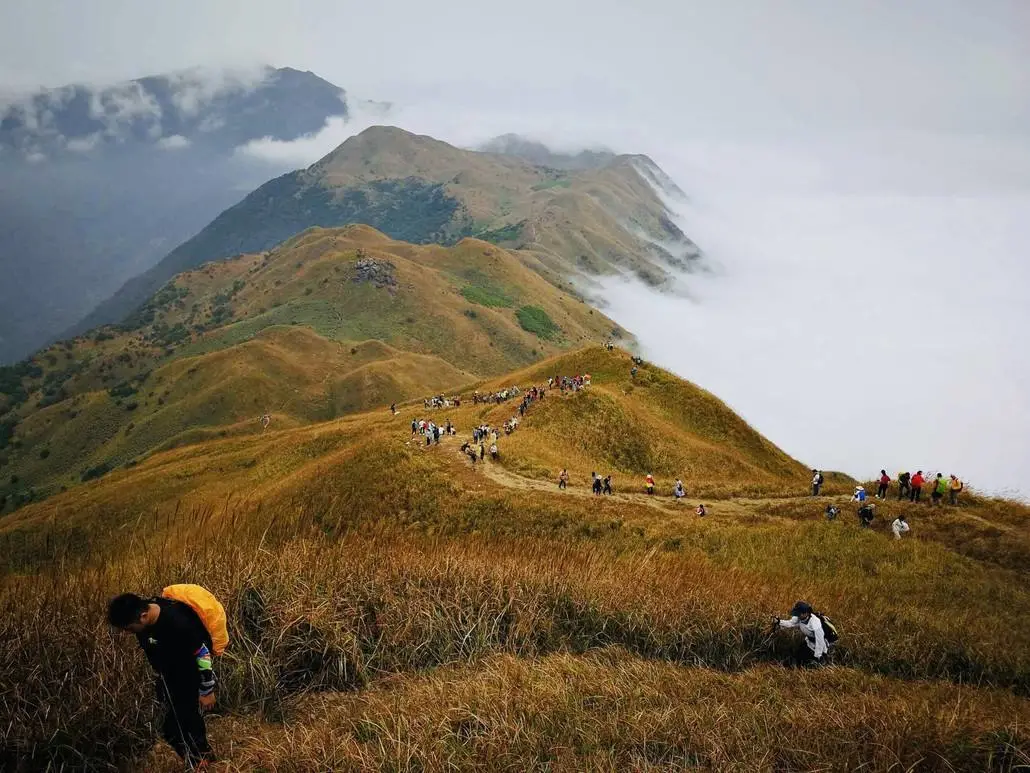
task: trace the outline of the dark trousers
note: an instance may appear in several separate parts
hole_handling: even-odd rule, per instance
[[[909,498],[911,502],[919,502],[921,498],[921,487],[911,487]]]
[[[957,505],[957,500],[959,491],[954,489],[949,490],[949,503],[952,505]]]
[[[877,496],[882,499],[886,498],[888,490],[889,484],[884,483],[880,483],[878,489]]]
[[[820,492],[820,488],[821,484],[815,483],[813,484],[812,485],[812,496],[818,496]]]
[[[164,698],[166,712],[162,726],[162,736],[183,760],[192,763],[196,763],[203,759],[211,759],[212,753],[207,739],[205,723],[200,710],[197,690],[179,690]]]
[[[612,488],[610,484],[605,484],[603,489],[603,493],[606,494],[610,495],[613,493]]]
[[[560,480],[559,483],[559,489],[566,489],[567,485],[565,480]]]

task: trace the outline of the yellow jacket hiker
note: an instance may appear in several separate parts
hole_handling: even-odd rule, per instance
[[[949,492],[949,503],[952,505],[957,505],[958,501],[958,494],[963,490],[964,486],[961,480],[960,480],[954,475],[950,475]]]
[[[216,680],[213,664],[214,653],[223,651],[228,642],[224,611],[211,594],[198,586],[169,586],[161,597],[146,599],[131,593],[122,594],[111,600],[108,607],[108,621],[112,626],[135,635],[157,677],[156,686],[157,698],[166,706],[161,735],[185,762],[192,767],[203,767],[214,758],[208,742],[202,711],[213,708],[216,701]]]

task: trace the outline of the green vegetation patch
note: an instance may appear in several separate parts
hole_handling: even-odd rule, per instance
[[[544,309],[536,306],[522,306],[516,312],[516,318],[523,329],[545,340],[554,340],[560,335],[561,329],[549,316]]]
[[[487,284],[479,284],[477,285],[469,285],[461,289],[461,295],[468,301],[482,306],[494,308],[498,307],[509,308],[514,306],[514,298],[497,285]]]
[[[517,241],[521,236],[526,221],[524,220],[518,223],[510,224],[494,229],[484,230],[475,234],[476,238],[496,244],[507,243]]]

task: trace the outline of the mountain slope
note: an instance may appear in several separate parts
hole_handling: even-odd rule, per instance
[[[627,354],[594,348],[556,355],[478,386],[541,383],[546,374],[592,373],[589,388],[532,403],[513,436],[500,435],[500,459],[471,462],[459,449],[473,425],[509,417],[516,405],[469,403],[429,414],[460,428],[431,447],[410,435],[410,421],[428,414],[421,402],[304,425],[217,437],[148,455],[135,465],[0,518],[0,748],[0,768],[15,770],[75,768],[182,770],[168,747],[154,742],[150,670],[130,637],[99,635],[98,611],[113,594],[193,581],[211,589],[224,604],[233,648],[218,662],[220,711],[207,719],[213,744],[229,769],[564,769],[573,770],[766,769],[771,759],[785,769],[929,769],[1016,770],[1030,759],[1030,592],[1030,509],[964,492],[959,508],[882,501],[877,508],[908,516],[914,532],[894,541],[887,516],[861,529],[843,488],[808,497],[805,471],[709,394],[645,364],[633,378]],[[688,502],[643,494],[637,460],[616,453],[635,420],[666,434],[669,448],[682,446]],[[803,640],[789,631],[770,633],[770,614],[783,614],[799,596],[833,619],[841,633],[830,668],[784,669]],[[523,474],[510,456],[544,468],[551,445],[569,456],[569,489]],[[293,331],[274,349],[301,349],[304,362],[327,355],[312,333]],[[452,272],[460,251],[395,247]],[[613,496],[593,496],[586,486],[591,470],[616,473]],[[214,286],[243,259],[205,267],[190,287]],[[821,512],[830,501],[852,515],[827,523]],[[1004,625],[983,625],[985,609],[1003,610]],[[237,292],[264,295],[261,277]],[[709,505],[706,518],[693,515],[698,500]],[[617,423],[607,404],[634,420]],[[380,239],[356,228],[355,241]]]
[[[116,291],[126,280],[147,270],[172,248],[197,231],[242,195],[286,168],[234,150],[239,146],[265,136],[288,140],[320,130],[329,118],[347,116],[344,91],[312,74],[288,69],[267,69],[243,75],[184,73],[142,79],[106,89],[75,85],[25,97],[0,108],[0,364],[20,358],[58,336]]]
[[[9,428],[0,443],[4,473],[0,493],[14,504],[131,462],[155,448],[201,439],[215,434],[259,432],[261,415],[271,414],[276,427],[297,425],[449,390],[535,361],[548,354],[603,339],[616,329],[610,320],[550,285],[509,252],[485,242],[467,239],[450,248],[396,242],[364,225],[338,230],[311,229],[271,251],[209,264],[175,278],[119,328],[98,329],[91,336],[56,344],[22,365],[0,369],[0,421]]]
[[[129,282],[76,327],[76,331],[120,320],[176,273],[235,253],[262,250],[308,227],[367,223],[395,238],[421,243],[451,243],[470,235],[519,250],[531,266],[555,285],[565,287],[574,275],[630,270],[654,283],[662,282],[670,268],[688,269],[697,263],[700,253],[675,224],[654,188],[665,176],[646,156],[614,156],[593,168],[572,171],[533,165],[513,156],[461,150],[434,139],[390,127],[373,127],[351,138],[313,166],[270,181],[225,212],[193,238],[179,246],[151,270]]]

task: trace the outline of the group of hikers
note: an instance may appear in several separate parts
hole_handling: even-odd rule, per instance
[[[439,408],[460,407],[461,403],[461,398],[457,396],[449,398],[442,394],[431,397],[424,398],[424,409]],[[395,411],[395,403],[390,408]]]
[[[941,506],[946,493],[949,497],[950,505],[958,505],[958,495],[964,488],[964,484],[954,474],[946,478],[938,472],[931,482],[931,506]],[[920,469],[914,476],[907,471],[898,473],[898,501],[920,502],[922,489],[927,485],[927,479]],[[868,500],[868,495],[863,485],[856,485],[850,502],[858,504],[857,515],[861,528],[871,528],[876,516],[876,505]],[[885,469],[881,469],[875,498],[885,502],[889,497],[892,480]],[[904,513],[900,513],[892,522],[890,527],[895,539],[900,540],[902,535],[911,532],[911,527]],[[812,496],[819,496],[824,477],[820,471],[813,469],[812,488]],[[832,503],[827,505],[825,512],[827,520],[836,520],[842,510]]]
[[[453,435],[458,433],[448,417],[445,425],[441,426],[430,420],[422,419],[424,420],[413,419],[411,423],[412,439],[414,439],[421,435],[425,440],[425,444],[427,447],[433,444],[439,444],[441,435]]]
[[[548,388],[558,388],[563,395],[569,392],[576,392],[591,384],[591,374],[577,374],[572,376],[556,376],[548,378]]]
[[[474,465],[477,460],[483,460],[487,451],[487,444],[489,444],[489,452],[493,460],[497,460],[499,456],[498,443],[499,434],[496,428],[492,428],[485,423],[477,427],[473,428],[472,441],[465,441],[460,448],[461,452],[469,457]]]
[[[858,491],[863,487],[858,487],[852,501],[862,502],[856,512],[861,528],[870,528],[875,519],[875,504],[868,502],[863,498],[858,498],[864,491]],[[907,521],[906,516],[902,513],[897,516],[891,525],[891,529],[896,539],[901,539],[901,534],[909,532],[911,528]],[[826,520],[833,521],[840,515],[841,509],[837,505],[828,504],[825,511]]]
[[[944,496],[949,496],[949,505],[958,506],[958,496],[964,489],[964,483],[953,474],[945,478],[942,473],[937,473],[935,478],[930,480],[930,504],[937,506],[942,505]],[[922,502],[922,492],[928,481],[921,469],[913,475],[907,471],[897,473],[898,493],[897,500],[907,499],[912,502]],[[876,497],[882,500],[887,500],[892,480],[885,470],[881,468]],[[823,472],[812,468],[812,496],[819,496],[824,480]],[[860,485],[856,490],[865,491]]]
[[[613,495],[612,474],[602,476],[595,471],[591,473],[591,489],[594,495]],[[567,490],[570,478],[567,468],[563,468],[558,474],[558,490]],[[686,496],[685,487],[681,480],[677,478],[671,494],[678,500],[682,499]],[[653,496],[655,492],[655,480],[651,473],[645,476],[644,487],[645,491],[649,496]],[[702,518],[708,513],[704,504],[699,504],[694,512]]]
[[[516,386],[513,386],[493,393],[481,394],[477,391],[473,392],[472,399],[473,404],[486,404],[491,403],[500,404],[520,394],[521,390]]]

